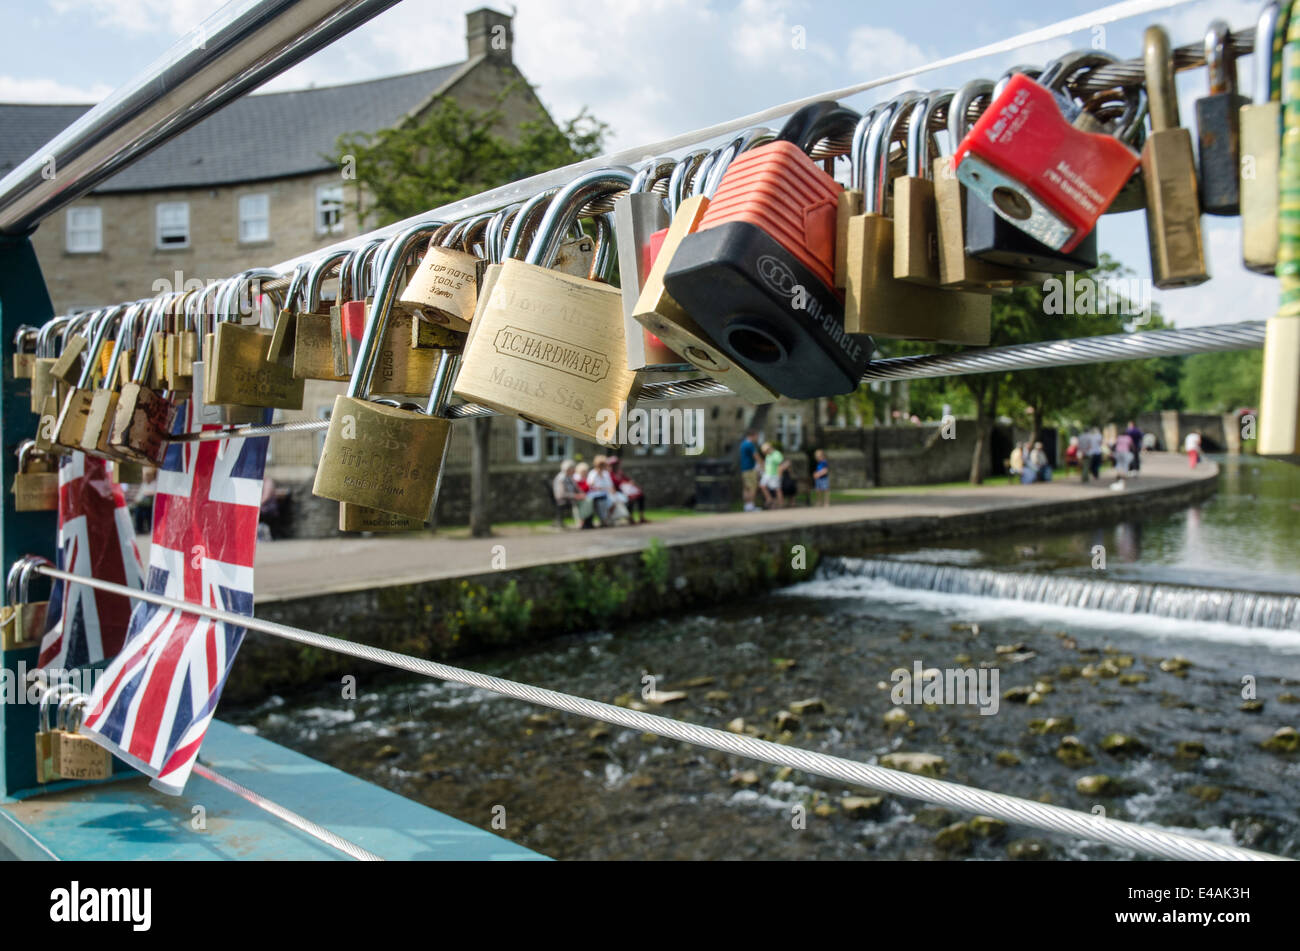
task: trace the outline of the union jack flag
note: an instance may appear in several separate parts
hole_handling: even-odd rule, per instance
[[[74,574],[101,579],[136,588],[142,587],[141,560],[122,490],[110,476],[105,461],[74,451],[59,462],[59,542],[56,560],[59,568]],[[57,580],[52,585],[45,631],[38,657],[39,668],[65,670],[94,664],[118,655],[127,634],[133,606],[127,597]]]
[[[182,793],[246,628],[141,602],[134,610],[126,644],[93,690],[82,732],[153,779],[152,786],[170,794]],[[158,473],[146,591],[251,616],[253,607],[253,567],[267,443],[266,438],[171,443]],[[197,422],[192,399],[177,413],[176,432],[191,431]]]

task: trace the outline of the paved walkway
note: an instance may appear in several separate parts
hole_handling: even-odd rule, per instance
[[[486,539],[427,536],[380,536],[267,542],[259,545],[256,560],[257,601],[261,602],[307,596],[323,590],[346,591],[474,574],[500,567],[500,555],[509,569],[633,552],[643,548],[652,536],[674,545],[818,525],[923,516],[942,517],[981,511],[1017,508],[1091,498],[1110,490],[1110,472],[1103,472],[1103,482],[1080,484],[1076,476],[1047,483],[1009,485],[1000,479],[986,486],[889,494],[823,508],[803,506],[755,513],[722,513],[681,517],[645,525],[583,531],[508,530]],[[1144,454],[1142,477],[1126,483],[1126,493],[1155,492],[1189,480],[1210,478],[1218,472],[1213,463],[1204,463],[1191,472],[1183,455],[1154,453]],[[147,560],[147,539],[141,539],[141,553]]]

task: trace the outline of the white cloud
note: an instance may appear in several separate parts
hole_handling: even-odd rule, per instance
[[[922,65],[937,58],[935,54],[925,51],[893,29],[874,26],[862,26],[854,29],[849,36],[847,55],[850,68],[863,82]]]
[[[186,34],[223,6],[221,0],[52,0],[51,6],[56,14],[78,16],[89,15],[98,25],[139,33],[161,32],[179,36]]]
[[[89,104],[99,102],[113,90],[108,84],[97,83],[89,87],[78,87],[47,78],[22,78],[0,75],[0,102],[64,103]]]

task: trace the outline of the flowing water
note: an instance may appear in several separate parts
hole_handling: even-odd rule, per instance
[[[945,779],[1300,858],[1300,755],[1263,748],[1279,727],[1300,727],[1300,506],[1300,471],[1283,465],[1226,461],[1218,495],[1194,510],[1085,532],[999,537],[956,548],[864,552],[861,559],[831,559],[812,581],[747,602],[461,661],[476,670],[611,702],[638,702],[646,673],[660,691],[680,689],[687,697],[651,710],[718,728],[736,721],[772,739],[868,762],[898,751],[936,754]],[[555,858],[743,858],[1130,857],[1120,850],[1015,827],[980,835],[955,825],[969,817],[892,796],[845,811],[841,799],[869,791],[550,712],[465,687],[393,676],[363,684],[357,700],[342,700],[338,685],[226,714],[249,729],[476,825],[496,831]],[[972,669],[998,686],[977,703],[941,703],[894,672],[919,669]],[[821,701],[795,718],[774,719],[809,698]]]

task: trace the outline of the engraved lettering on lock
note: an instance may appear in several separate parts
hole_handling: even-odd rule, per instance
[[[499,330],[492,344],[498,353],[515,357],[540,366],[551,368],[594,383],[603,380],[609,374],[610,362],[606,354],[560,340],[555,338],[508,325]]]
[[[853,336],[847,333],[837,315],[825,308],[817,297],[807,292],[784,262],[774,255],[761,255],[756,263],[756,270],[760,278],[776,293],[791,300],[793,308],[809,315],[813,324],[820,326],[844,353],[854,360],[861,358],[862,345]],[[799,298],[798,304],[793,303]]]
[[[532,381],[522,377],[510,375],[501,367],[494,367],[490,376],[490,382],[496,385],[522,393],[527,394],[539,399],[545,398],[545,385],[539,381]]]

